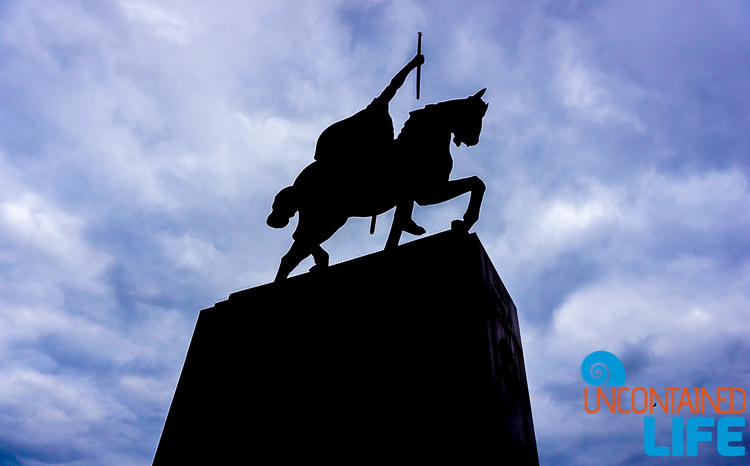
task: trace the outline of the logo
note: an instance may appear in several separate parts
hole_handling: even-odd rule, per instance
[[[742,432],[730,429],[745,427],[745,416],[722,416],[715,422],[715,417],[693,416],[684,421],[687,414],[742,414],[746,408],[746,392],[740,387],[724,387],[711,390],[701,387],[668,387],[660,390],[642,387],[629,388],[625,386],[626,378],[624,366],[617,356],[607,351],[597,351],[588,355],[582,362],[581,373],[585,382],[596,387],[595,394],[589,392],[589,387],[584,387],[584,408],[587,414],[595,414],[602,410],[625,415],[644,414],[644,452],[650,456],[697,456],[698,442],[713,442],[715,433],[716,449],[721,456],[745,456],[745,447],[731,444],[742,441]],[[671,421],[672,432],[671,445],[655,445],[656,422],[655,413],[673,414]]]

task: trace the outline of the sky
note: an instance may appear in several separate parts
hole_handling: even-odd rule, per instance
[[[331,1],[16,0],[0,6],[0,465],[144,465],[152,460],[199,312],[237,290],[271,281],[290,243],[293,224],[279,231],[264,225],[275,194],[312,161],[317,137],[327,126],[364,108],[415,54],[417,31],[423,32],[421,99],[416,101],[412,74],[389,106],[397,133],[411,110],[436,102],[466,97],[485,87],[489,107],[478,146],[453,148],[454,178],[477,175],[488,185],[480,218],[474,228],[517,306],[541,464],[582,465],[741,464],[745,459],[718,456],[715,442],[702,442],[697,457],[659,458],[644,454],[643,415],[584,412],[581,361],[592,351],[607,350],[622,359],[629,387],[739,387],[750,388],[750,3],[659,0],[641,2],[572,0],[496,1]],[[370,236],[368,219],[353,219],[324,245],[334,263],[383,248],[393,212],[380,217],[375,235]],[[441,205],[415,208],[414,219],[429,232],[441,231],[462,214],[469,199],[465,196]],[[667,446],[671,437],[669,415],[656,416],[656,443]],[[750,449],[750,427],[746,421],[739,444]],[[307,259],[297,270],[303,273],[313,264]]]

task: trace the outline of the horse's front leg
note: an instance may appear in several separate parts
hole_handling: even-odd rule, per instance
[[[451,224],[451,229],[468,232],[478,219],[483,197],[486,187],[483,181],[475,175],[471,177],[449,181],[434,188],[417,197],[416,202],[421,206],[438,204],[450,200],[470,191],[471,195],[468,206],[463,216],[463,220],[454,220]]]
[[[386,243],[385,250],[391,250],[398,246],[402,232],[406,232],[416,236],[419,236],[425,233],[425,229],[414,222],[412,218],[413,207],[414,201],[410,199],[397,205],[389,235]]]
[[[463,216],[463,220],[454,220],[451,225],[452,229],[457,229],[467,231],[479,220],[479,214],[484,194],[486,190],[486,185],[477,175],[460,180],[456,180],[456,182],[465,181],[469,188],[470,193],[470,198],[468,206]]]

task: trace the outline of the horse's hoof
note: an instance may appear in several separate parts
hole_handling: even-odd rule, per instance
[[[451,224],[451,230],[457,232],[468,233],[472,225],[472,224],[463,220],[454,220]]]
[[[309,270],[310,273],[318,273],[326,269],[328,267],[327,263],[326,265],[315,264],[317,265],[312,266]]]
[[[411,219],[405,223],[401,226],[403,231],[416,236],[420,236],[426,233],[425,229],[417,224]]]

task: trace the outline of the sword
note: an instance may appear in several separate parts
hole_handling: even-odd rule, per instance
[[[421,70],[421,65],[418,65],[416,73],[416,99],[419,100],[420,96],[420,92]],[[422,33],[418,31],[418,45],[417,54],[421,56],[421,45]]]

